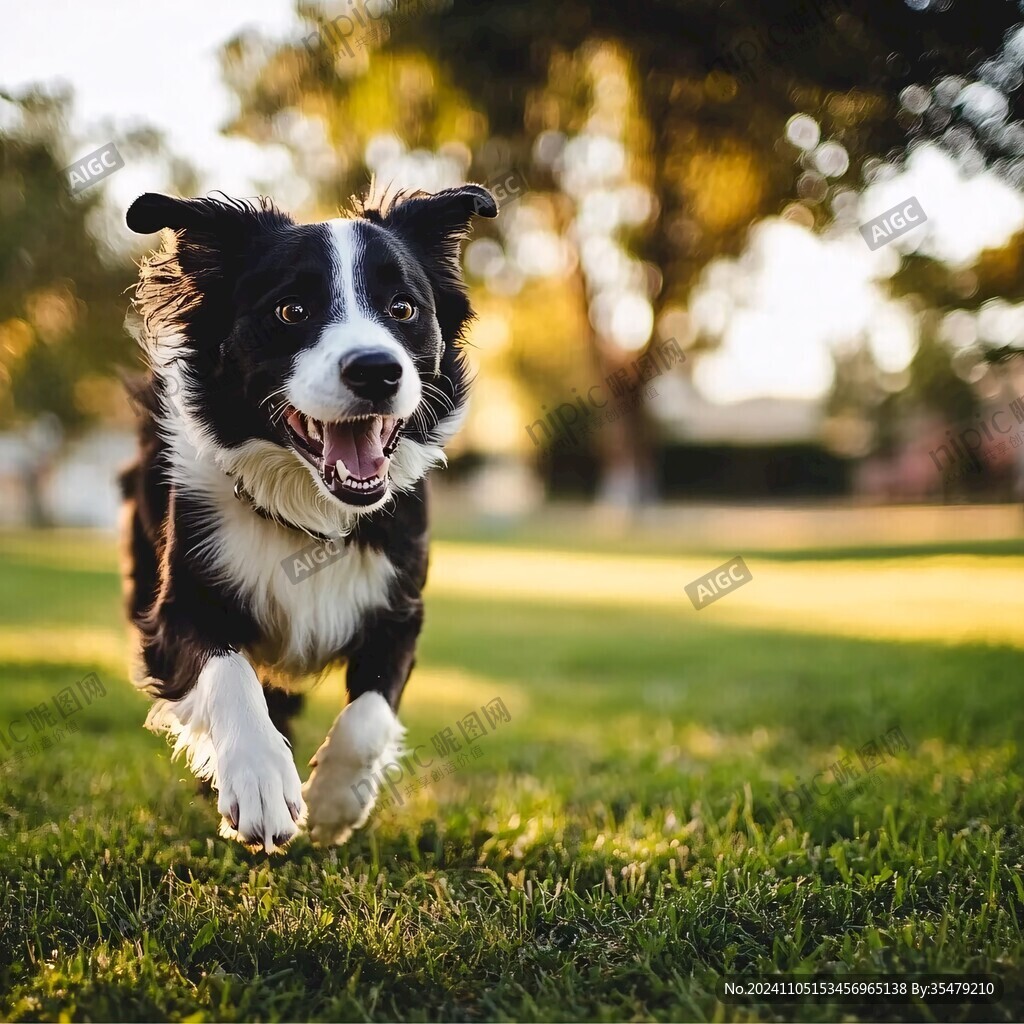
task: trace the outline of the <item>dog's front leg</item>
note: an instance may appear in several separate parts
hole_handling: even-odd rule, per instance
[[[414,663],[415,647],[423,620],[422,602],[417,598],[406,603],[401,611],[380,615],[369,628],[360,646],[349,655],[347,685],[350,701],[336,719],[326,739],[311,760],[313,770],[302,790],[308,807],[308,831],[315,842],[338,844],[345,842],[353,830],[365,824],[374,805],[387,768],[399,758],[404,730],[395,713],[403,690]]]
[[[193,688],[181,700],[159,700],[154,706],[146,723],[152,728],[165,729],[176,736],[175,753],[186,750],[191,768],[200,778],[209,778],[218,793],[218,809],[222,816],[221,834],[250,846],[263,846],[269,853],[284,846],[296,833],[305,813],[300,782],[288,743],[272,723],[262,687],[251,664],[240,653],[212,654],[206,661]]]

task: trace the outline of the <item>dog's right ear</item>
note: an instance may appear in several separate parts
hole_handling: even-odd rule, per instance
[[[142,234],[151,234],[166,228],[191,234],[217,236],[224,239],[241,234],[245,236],[259,227],[291,223],[290,218],[276,210],[271,202],[265,199],[249,201],[229,198],[178,198],[156,193],[145,193],[135,200],[127,210],[126,223],[131,231]]]
[[[171,196],[162,196],[158,193],[143,193],[128,209],[125,219],[129,227],[137,234],[152,234],[166,227],[171,227],[177,230],[184,227],[195,227],[199,219],[199,213],[196,209],[196,204],[204,201],[191,199],[175,199]]]
[[[158,193],[143,193],[128,209],[125,220],[130,228],[138,234],[151,234],[169,226],[172,230],[213,231],[222,220],[231,219],[231,214],[238,216],[242,204],[235,201],[222,202],[212,199],[176,199],[172,196],[162,196]]]
[[[240,200],[220,194],[221,198],[180,198],[147,192],[135,200],[125,213],[128,229],[141,234],[152,234],[166,228],[175,231],[174,239],[165,238],[163,246],[144,260],[140,268],[140,280],[135,296],[135,306],[147,323],[155,318],[180,327],[189,317],[196,318],[200,309],[204,318],[203,334],[221,339],[231,331],[231,293],[244,259],[264,232],[274,232],[295,225],[291,218],[279,212],[268,199]]]

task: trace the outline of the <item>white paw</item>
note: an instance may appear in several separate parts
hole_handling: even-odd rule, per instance
[[[317,843],[340,844],[345,842],[353,830],[364,824],[373,808],[381,783],[381,769],[399,756],[404,730],[385,699],[379,693],[365,693],[350,704],[339,714],[327,737],[310,762],[314,769],[302,790],[308,809],[307,825],[311,838]]]
[[[222,837],[235,839],[250,847],[263,847],[269,854],[281,849],[297,834],[305,812],[301,783],[287,742],[275,729],[265,733],[242,736],[217,752],[217,768],[214,784],[218,791],[218,810],[223,817],[220,830]]]

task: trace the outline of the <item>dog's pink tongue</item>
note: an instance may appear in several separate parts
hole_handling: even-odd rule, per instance
[[[324,451],[324,463],[333,467],[338,460],[342,461],[349,472],[354,478],[366,480],[378,476],[386,460],[383,450],[382,432],[383,422],[380,417],[342,423],[323,423]]]

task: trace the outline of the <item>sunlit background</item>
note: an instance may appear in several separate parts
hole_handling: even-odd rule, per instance
[[[131,449],[131,414],[116,376],[137,358],[121,325],[134,265],[148,244],[123,228],[123,210],[142,190],[270,196],[299,218],[328,218],[369,185],[437,189],[467,180],[484,181],[503,198],[498,222],[478,226],[464,257],[477,311],[470,356],[478,374],[473,412],[438,488],[462,514],[497,527],[544,514],[550,500],[580,503],[623,522],[678,503],[930,504],[1013,502],[1024,496],[1024,380],[1018,348],[1024,324],[1019,263],[1024,222],[1024,126],[1015,114],[1024,63],[1024,35],[1013,4],[991,4],[983,13],[943,0],[890,0],[870,13],[856,3],[795,4],[773,13],[752,2],[668,4],[663,24],[633,24],[625,7],[569,3],[553,19],[544,3],[462,5],[444,0],[369,0],[358,5],[255,0],[244,8],[186,0],[169,10],[100,0],[88,6],[52,1],[25,7],[0,42],[0,522],[111,526],[117,511],[111,476]],[[108,141],[116,143],[125,167],[72,198],[59,171]],[[914,196],[928,221],[873,250],[857,228]]]
[[[1024,554],[1024,0],[556,0],[177,0],[173,3],[34,0],[6,11],[0,41],[0,871],[0,1020],[732,1020],[1021,1019],[1022,937]],[[432,483],[432,546],[423,631],[400,713],[409,749],[442,752],[436,737],[498,698],[510,716],[456,772],[422,774],[339,849],[315,850],[304,836],[273,860],[217,838],[218,812],[160,738],[142,729],[148,701],[129,684],[130,651],[117,566],[115,472],[133,455],[133,415],[118,376],[141,368],[124,323],[137,262],[156,241],[126,231],[124,209],[142,191],[270,197],[299,219],[332,218],[374,180],[377,190],[487,183],[500,199],[500,216],[476,223],[463,259],[477,317],[466,349],[476,375],[471,416]],[[1008,986],[1000,1007],[775,1005],[761,1015],[717,1002],[717,979],[752,970],[909,978],[947,970],[999,972]],[[301,775],[346,699],[340,668],[311,690],[296,724],[293,749]],[[60,740],[9,730],[90,674],[106,688]],[[125,165],[73,196],[61,171],[113,142]],[[750,579],[697,609],[689,588],[740,555]],[[880,765],[860,755],[895,729],[907,740]],[[820,799],[786,800],[811,780]],[[901,230],[908,207],[927,218]]]

